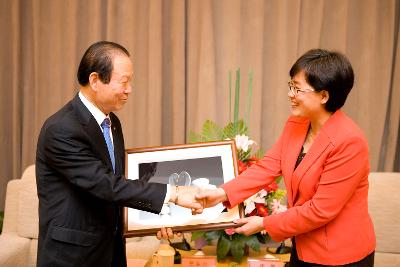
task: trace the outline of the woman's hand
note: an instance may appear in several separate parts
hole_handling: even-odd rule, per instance
[[[243,224],[243,225],[237,228],[235,228],[235,232],[240,234],[244,234],[247,236],[260,232],[264,230],[265,230],[263,224],[264,217],[256,216],[250,216],[252,217],[247,217],[235,220],[234,219],[234,223],[239,224]]]
[[[228,200],[227,196],[225,192],[222,188],[218,188],[216,189],[207,189],[199,191],[195,196],[196,201],[197,201],[201,204],[203,209],[205,208],[212,207],[220,203]],[[196,212],[194,212],[194,214],[199,214]]]

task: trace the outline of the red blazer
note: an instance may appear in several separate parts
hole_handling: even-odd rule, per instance
[[[288,210],[283,213],[264,217],[264,227],[274,240],[279,241],[295,236],[298,257],[303,261],[327,265],[340,265],[358,261],[365,257],[374,251],[376,243],[373,225],[368,212],[368,177],[369,171],[368,146],[362,132],[349,117],[341,111],[337,110],[324,125],[304,158],[294,171],[295,164],[306,136],[310,124],[307,119],[296,117],[289,117],[282,134],[272,149],[267,152],[262,160],[236,178],[222,186],[228,197],[228,206],[235,206],[273,181],[276,177],[283,176],[287,191],[288,203]]]

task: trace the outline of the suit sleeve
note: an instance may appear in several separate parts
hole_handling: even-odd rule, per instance
[[[45,159],[51,168],[70,183],[84,191],[100,199],[120,205],[157,213],[161,210],[166,193],[166,185],[153,183],[149,183],[138,180],[127,180],[123,175],[116,175],[108,169],[96,153],[85,135],[72,129],[73,126],[63,126],[55,124],[46,129],[43,144]]]
[[[302,205],[293,207],[282,213],[269,216],[264,218],[264,227],[272,238],[277,241],[281,241],[287,238],[311,231],[325,225],[336,217],[344,207],[353,194],[363,178],[367,177],[369,172],[368,149],[367,145],[364,139],[358,136],[353,136],[338,146],[333,148],[326,161],[315,195],[309,200]]]

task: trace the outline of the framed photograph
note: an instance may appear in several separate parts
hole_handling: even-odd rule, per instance
[[[215,188],[237,176],[237,166],[236,149],[234,140],[168,146],[126,149],[126,179],[144,179],[150,183],[161,183],[165,184],[195,186],[199,188]],[[169,203],[164,205],[159,215],[145,211],[129,208],[125,208],[123,216],[125,237],[142,236],[156,234],[160,227],[170,227],[176,232],[183,232],[199,230],[213,230],[237,227],[232,221],[243,216],[243,205],[228,210],[221,204],[204,210],[203,214],[192,215],[191,210]]]

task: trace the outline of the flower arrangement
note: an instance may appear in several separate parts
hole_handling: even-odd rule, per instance
[[[190,132],[189,139],[190,142],[197,142],[216,141],[230,139],[234,139],[236,144],[238,160],[238,170],[239,174],[243,172],[248,168],[259,161],[263,154],[261,149],[252,154],[256,142],[249,138],[248,128],[244,120],[239,118],[240,72],[239,68],[236,72],[235,102],[234,107],[234,119],[224,127],[221,127],[211,120],[207,120],[203,125],[201,133]],[[197,231],[192,233],[192,238],[195,242],[195,247],[198,249],[214,240],[217,240],[217,257],[218,261],[225,259],[230,253],[236,261],[241,262],[246,249],[250,248],[256,251],[260,251],[260,245],[265,243],[270,240],[269,236],[265,233],[259,233],[249,236],[235,233],[233,229],[227,229],[216,231]],[[285,211],[287,207],[281,203],[287,191],[278,188],[278,184],[274,182],[244,201],[245,211],[245,216],[251,216],[255,215],[263,217]],[[247,98],[246,119],[250,111],[252,90],[252,73],[249,74],[249,85],[247,94]],[[229,103],[231,103],[231,74],[229,74]]]

